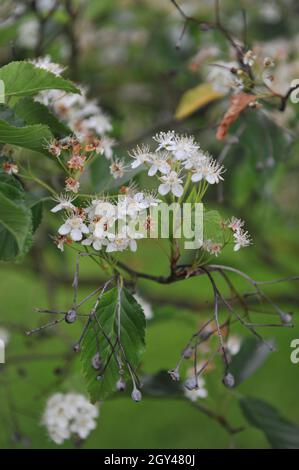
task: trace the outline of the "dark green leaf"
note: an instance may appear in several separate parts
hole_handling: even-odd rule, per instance
[[[233,374],[235,381],[235,385],[238,385],[253,374],[259,367],[261,367],[267,358],[271,351],[269,347],[264,343],[254,338],[246,338],[242,344],[241,348],[238,354],[234,356],[231,363],[230,362],[229,371]],[[269,344],[273,349],[274,345],[274,341],[268,341]]]
[[[13,96],[17,97],[22,96],[32,96],[43,90],[60,89],[70,93],[80,93],[79,89],[71,82],[55,75],[49,71],[39,68],[28,62],[24,61],[12,62],[0,68],[0,80],[3,80],[5,87],[5,95],[4,93],[5,100]],[[3,96],[0,96],[0,103],[3,99]]]
[[[45,149],[46,143],[51,140],[53,136],[48,127],[44,125],[35,125],[23,127],[17,127],[13,126],[2,120],[0,120],[0,143],[14,145],[29,149],[35,151],[43,153],[48,154],[47,150]]]
[[[299,426],[289,421],[280,415],[279,411],[275,408],[262,400],[249,397],[242,397],[240,400],[240,407],[245,417],[250,424],[260,429],[265,435],[272,448],[279,449],[299,449]]]
[[[120,335],[123,351],[121,351],[120,346],[116,344],[118,326],[117,311],[118,289],[114,288],[104,294],[100,301],[96,313],[96,318],[93,319],[82,344],[81,360],[83,367],[83,371],[86,381],[87,389],[93,402],[106,398],[110,394],[114,391],[119,377],[119,368],[115,355],[118,354],[122,356],[124,351],[126,359],[134,370],[139,366],[145,343],[145,319],[143,311],[141,307],[130,293],[126,289],[122,289],[121,300],[120,325]],[[98,351],[98,347],[104,370],[101,380],[97,380],[97,376],[101,374],[101,370],[95,370],[92,366],[92,359]],[[111,354],[111,345],[115,346],[114,354]]]
[[[60,122],[54,114],[53,115],[46,106],[38,102],[35,102],[32,98],[26,97],[18,101],[15,107],[15,112],[18,117],[22,118],[27,125],[42,124],[47,125],[50,129],[55,137],[60,138],[72,134],[72,132],[64,123]]]

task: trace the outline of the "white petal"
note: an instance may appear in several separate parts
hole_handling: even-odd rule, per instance
[[[78,241],[82,240],[82,232],[78,229],[73,229],[72,231],[71,229],[70,235],[73,241]]]
[[[92,238],[88,238],[82,241],[82,245],[86,246],[90,246],[92,243]]]
[[[58,233],[61,235],[65,235],[69,233],[70,231],[70,226],[66,223],[64,224],[59,228]]]
[[[206,181],[210,184],[215,184],[216,180],[214,175],[207,175],[206,177]]]
[[[57,205],[51,209],[51,212],[55,213],[61,210],[62,210],[63,206],[62,208],[62,204],[59,204]]]
[[[141,162],[137,160],[133,161],[131,164],[131,168],[134,169],[140,166],[141,164]]]
[[[81,232],[85,234],[89,233],[89,230],[87,226],[85,225],[87,224],[82,223],[81,226]]]
[[[177,197],[181,197],[184,191],[184,189],[182,185],[178,184],[174,184],[172,187],[172,193]]]
[[[130,243],[130,248],[132,252],[136,252],[137,248],[137,244],[136,240],[131,240]]]
[[[148,172],[148,176],[154,176],[157,172],[158,171],[158,167],[156,165],[152,165]]]
[[[161,184],[158,189],[158,191],[161,195],[165,195],[169,193],[170,189],[170,185],[166,183],[165,184]]]
[[[102,244],[100,240],[95,240],[93,243],[93,248],[97,251],[101,250],[102,246]]]
[[[192,175],[191,179],[193,182],[197,182],[201,180],[202,180],[202,174],[198,173],[196,173]]]

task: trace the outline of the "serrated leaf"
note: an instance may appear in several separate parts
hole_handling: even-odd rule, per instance
[[[196,111],[213,101],[222,97],[223,95],[213,89],[212,85],[208,83],[203,83],[205,84],[200,84],[193,88],[185,92],[182,96],[175,113],[175,118],[179,120],[183,119],[194,113]]]
[[[31,97],[26,97],[18,101],[14,109],[17,116],[23,120],[27,125],[43,124],[49,127],[54,136],[60,138],[72,134],[72,131],[63,123],[44,105],[38,102],[35,102]]]
[[[269,355],[271,351],[269,347],[265,344],[258,340],[254,338],[246,338],[242,344],[241,348],[238,354],[233,357],[231,362],[229,366],[229,371],[233,374],[235,381],[235,385],[238,385],[252,375],[255,371],[261,367]],[[268,341],[269,345],[274,346],[274,341]]]
[[[218,211],[214,210],[209,210],[211,211],[204,211],[203,218],[203,231],[204,241],[210,240],[214,242],[222,242],[223,238],[223,234],[221,228],[221,223],[223,219],[222,218]]]
[[[120,337],[123,350],[116,344],[118,328],[118,316],[117,312],[118,298],[118,288],[112,288],[103,295],[98,306],[96,313],[96,317],[92,320],[82,343],[81,360],[83,367],[83,371],[86,381],[87,389],[93,402],[104,399],[110,394],[115,391],[116,384],[119,378],[119,367],[115,355],[119,354],[123,357],[123,351],[133,370],[136,370],[139,365],[145,344],[145,319],[143,311],[141,307],[132,295],[123,287],[121,294],[120,327]],[[103,372],[101,380],[97,380],[97,376],[101,374],[101,370],[95,370],[92,365],[92,358],[99,352],[103,368]],[[115,346],[114,353],[111,354],[112,349],[111,345]],[[126,364],[124,357],[121,361]]]
[[[242,411],[246,419],[249,423],[262,431],[265,435],[272,448],[279,449],[299,449],[299,426],[289,421],[282,416],[277,409],[265,402],[259,399],[248,397],[242,397],[239,402]]]
[[[45,90],[58,89],[63,90],[69,93],[80,93],[80,90],[70,81],[56,75],[46,70],[39,68],[28,62],[24,61],[14,61],[0,68],[0,80],[3,80],[5,87],[4,96],[5,100],[10,97],[31,96],[35,95],[41,91]],[[0,95],[0,102],[3,101],[3,96]]]
[[[51,140],[54,137],[47,126],[38,124],[30,126],[20,127],[13,126],[2,120],[0,120],[0,143],[14,145],[29,149],[35,151],[47,154],[48,156],[48,153],[45,147],[46,142]]]
[[[0,181],[0,259],[6,261],[14,259],[24,254],[28,249],[30,244],[32,228],[31,211],[25,204],[24,195],[21,190],[14,185],[7,182]]]

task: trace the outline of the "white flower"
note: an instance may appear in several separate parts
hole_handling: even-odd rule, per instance
[[[228,351],[231,355],[237,355],[240,350],[242,342],[242,340],[240,337],[240,336],[235,335],[231,335],[228,339],[226,345],[226,347]]]
[[[61,210],[73,211],[77,208],[72,204],[72,202],[74,199],[75,198],[71,197],[62,194],[57,198],[58,204],[54,207],[51,210],[51,212],[55,213]]]
[[[122,226],[118,233],[116,235],[114,239],[109,241],[107,247],[106,252],[114,252],[118,251],[121,252],[129,248],[134,253],[137,249],[137,244],[136,239],[139,239],[143,238],[143,234],[139,232],[135,231],[129,226]]]
[[[168,175],[163,175],[160,179],[162,182],[159,187],[158,190],[160,194],[164,196],[170,192],[172,192],[173,195],[177,197],[181,197],[183,193],[184,189],[182,183],[183,181],[178,175],[175,171],[171,171]]]
[[[61,235],[65,235],[70,234],[71,239],[74,241],[78,241],[82,240],[83,236],[83,234],[87,234],[89,233],[89,229],[88,228],[83,221],[81,217],[75,216],[74,216],[67,219],[66,220],[64,224],[59,228],[58,233]]]
[[[93,131],[100,135],[102,135],[112,130],[112,126],[110,121],[107,115],[106,115],[102,112],[101,112],[96,115],[90,117],[81,122],[82,129],[86,134],[86,131]]]
[[[30,60],[29,62],[36,66],[38,68],[46,70],[52,73],[57,76],[60,76],[64,70],[66,68],[61,65],[53,62],[52,63],[51,57],[48,55],[45,56]]]
[[[80,413],[74,420],[70,426],[70,431],[76,434],[82,439],[86,439],[90,432],[91,431],[96,428],[96,422],[91,418],[87,415],[83,413]]]
[[[169,131],[167,132],[161,132],[156,134],[153,138],[159,145],[158,144],[157,151],[158,151],[162,149],[168,149],[170,144],[171,144],[176,135],[175,132],[176,131]]]
[[[256,56],[252,50],[248,50],[245,54],[243,58],[243,61],[245,65],[249,65],[250,67],[254,65],[256,58]]]
[[[142,296],[136,293],[133,296],[138,303],[139,303],[142,308],[146,319],[149,320],[153,318],[153,310],[151,304],[145,300]]]
[[[240,248],[248,246],[252,243],[250,236],[247,231],[245,231],[241,229],[240,229],[233,233],[233,235],[235,244],[234,249],[234,251],[238,251]]]
[[[132,169],[138,168],[141,165],[149,161],[151,154],[148,146],[144,145],[140,146],[142,147],[137,146],[130,154],[129,152],[130,157],[134,159],[134,160],[131,164]]]
[[[224,169],[223,166],[219,165],[217,161],[207,158],[195,169],[191,179],[194,183],[205,179],[209,184],[213,184],[218,183],[223,179],[221,175]]]
[[[98,407],[89,403],[87,399],[82,395],[75,393],[61,394],[63,393],[56,393],[48,399],[44,413],[42,417],[42,423],[47,429],[50,438],[57,444],[62,444],[65,440],[70,438],[72,434],[78,435],[81,439],[85,439],[96,426],[96,422],[95,420],[99,415]]]
[[[210,70],[207,77],[207,81],[212,84],[215,91],[225,94],[229,92],[231,88],[232,84],[233,74],[231,73],[231,69],[237,69],[239,65],[235,62],[226,63],[221,61],[217,62],[210,67]]]
[[[158,152],[160,153],[152,154],[149,161],[150,167],[148,173],[149,176],[155,176],[158,171],[163,174],[166,174],[170,172],[171,168],[168,162],[167,162],[169,155],[170,154],[166,153]]]
[[[208,396],[208,392],[205,387],[205,381],[202,377],[198,377],[197,380],[198,388],[191,390],[186,389],[188,388],[184,388],[184,394],[186,398],[193,402],[196,402],[198,398],[202,398],[203,399],[207,397]]]
[[[10,339],[10,333],[6,328],[0,327],[0,340],[2,340],[5,345],[5,347],[8,343]]]
[[[240,230],[244,225],[244,221],[233,216],[227,223],[228,228],[229,228],[234,232],[240,231]]]
[[[100,143],[103,150],[102,150],[105,156],[108,160],[111,160],[113,155],[113,146],[117,145],[115,139],[111,138],[107,136],[103,136],[101,139]]]
[[[127,168],[125,164],[119,159],[115,159],[110,166],[110,172],[114,179],[118,179],[123,177],[126,169]]]
[[[82,245],[85,246],[92,246],[94,250],[99,251],[101,250],[104,245],[107,245],[107,240],[105,239],[96,237],[93,233],[92,235],[89,236],[89,237],[82,241]]]
[[[194,137],[182,136],[180,136],[176,135],[175,137],[170,143],[167,147],[168,150],[171,151],[174,156],[176,160],[184,160],[190,157],[190,156],[198,151],[199,147],[194,141]]]
[[[221,252],[222,248],[222,244],[221,243],[213,242],[212,240],[208,239],[209,240],[205,240],[202,246],[203,250],[217,257]]]

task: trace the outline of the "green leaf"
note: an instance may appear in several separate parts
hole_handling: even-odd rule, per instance
[[[120,348],[119,344],[116,345],[118,326],[118,316],[117,312],[118,298],[118,288],[112,288],[101,297],[96,313],[96,317],[92,320],[82,343],[81,359],[83,367],[83,371],[86,381],[87,389],[93,402],[104,399],[115,390],[116,384],[119,378],[119,368],[115,355],[120,355],[125,366],[126,363],[122,354],[125,354],[127,360],[135,371],[139,365],[145,344],[145,319],[143,311],[141,307],[130,293],[126,289],[122,289],[121,294],[120,325],[120,338],[123,348],[123,352]],[[97,376],[101,374],[101,370],[95,370],[92,365],[92,359],[99,352],[103,366],[101,380],[97,380]],[[110,354],[112,350],[111,345],[115,346],[114,354]]]
[[[279,449],[299,449],[299,426],[289,421],[282,416],[277,409],[265,402],[259,399],[248,397],[242,397],[240,400],[240,407],[246,419],[249,423],[262,431],[265,435],[272,448]]]
[[[51,140],[53,136],[48,127],[44,125],[39,124],[30,126],[20,127],[13,126],[2,120],[0,120],[0,143],[14,145],[29,149],[35,151],[43,153],[49,155],[45,147],[46,142]]]
[[[271,352],[270,348],[264,343],[254,338],[246,338],[242,344],[241,348],[238,354],[234,356],[231,362],[229,367],[229,371],[233,374],[235,381],[235,385],[238,385],[249,377],[260,367],[261,367]],[[274,341],[269,341],[269,346],[274,347]]]
[[[0,183],[0,259],[6,261],[14,259],[26,253],[30,245],[32,228],[31,213],[30,209],[26,205],[24,199],[24,193],[13,184],[10,184],[1,178]]]
[[[58,89],[63,90],[69,93],[80,93],[80,91],[72,82],[61,77],[59,77],[48,71],[37,67],[30,63],[25,61],[15,61],[17,62],[12,62],[0,68],[0,80],[3,80],[5,87],[4,99],[12,97],[27,96],[31,96],[35,95],[39,92],[45,90]],[[3,101],[3,96],[0,95],[0,102]]]
[[[214,242],[223,242],[223,230],[222,232],[221,227],[222,218],[218,211],[214,210],[204,211],[203,218],[203,231],[204,241],[210,240]]]
[[[122,178],[114,179],[110,172],[110,168],[111,162],[103,156],[99,156],[91,163],[90,168],[91,179],[94,191],[99,192],[105,191],[109,191],[119,187],[125,184],[133,178],[133,177],[145,169],[141,166],[133,170],[127,170]],[[129,162],[124,159],[126,164],[132,163]]]
[[[64,123],[60,122],[58,118],[44,105],[38,102],[35,102],[31,97],[26,97],[18,101],[14,109],[17,116],[21,118],[26,124],[30,125],[39,124],[43,124],[48,126],[52,132],[54,136],[60,138],[72,134],[72,132]]]

